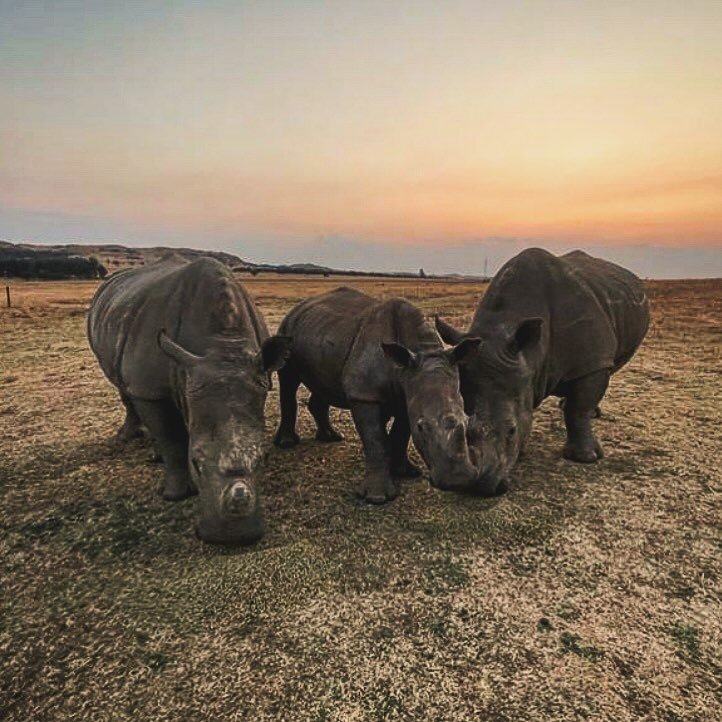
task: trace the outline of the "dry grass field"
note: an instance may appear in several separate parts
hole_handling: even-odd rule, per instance
[[[149,462],[150,448],[140,441],[119,449],[110,440],[122,420],[121,406],[87,348],[83,317],[95,283],[26,283],[13,286],[14,309],[0,309],[0,720],[284,720],[303,722],[382,720],[612,720],[709,721],[722,719],[722,281],[650,282],[654,324],[637,358],[613,379],[596,429],[608,456],[592,468],[562,461],[563,425],[554,399],[539,408],[526,455],[516,469],[508,495],[490,500],[437,492],[425,480],[406,483],[399,499],[380,509],[355,500],[351,486],[362,473],[361,451],[347,412],[334,412],[348,441],[326,446],[313,441],[309,413],[301,411],[301,446],[289,451],[272,450],[263,489],[268,533],[254,549],[204,547],[192,534],[197,500],[167,504],[154,493],[162,470]],[[469,318],[483,285],[410,280],[244,277],[272,328],[294,302],[340,284],[359,286],[379,296],[402,295],[461,324]],[[277,421],[277,388],[268,402],[268,439]]]

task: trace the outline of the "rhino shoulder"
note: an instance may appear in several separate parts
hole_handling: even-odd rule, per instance
[[[367,312],[370,307],[374,305],[375,301],[371,296],[350,287],[341,287],[302,301],[292,308],[280,324],[279,331],[288,332],[300,323],[311,328],[326,326],[333,318],[334,326],[338,319],[344,319],[351,325],[357,325],[359,317]]]

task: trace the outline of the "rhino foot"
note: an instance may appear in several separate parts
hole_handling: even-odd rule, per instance
[[[580,463],[594,463],[603,457],[603,451],[599,443],[595,440],[593,444],[584,446],[567,443],[564,448],[563,453],[564,458],[568,460]]]
[[[368,503],[378,505],[383,504],[394,499],[398,496],[399,490],[397,486],[390,477],[371,477],[367,476],[357,490],[357,495]]]
[[[393,466],[391,470],[392,476],[399,478],[420,478],[423,474],[422,470],[417,466],[408,460],[404,463],[399,465]]]
[[[291,448],[300,443],[300,437],[294,432],[282,432],[280,429],[275,436],[273,443],[280,448],[286,449]]]
[[[143,438],[144,434],[141,427],[126,422],[121,427],[116,434],[113,441],[118,445],[124,445],[132,440]]]
[[[182,475],[173,475],[167,474],[163,484],[159,488],[159,492],[163,499],[167,501],[179,501],[198,494],[198,490],[188,476]]]
[[[344,436],[335,430],[336,429],[318,429],[316,433],[316,439],[320,442],[327,443],[331,443],[344,441]]]

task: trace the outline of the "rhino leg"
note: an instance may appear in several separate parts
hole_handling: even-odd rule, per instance
[[[116,434],[115,439],[118,444],[124,444],[133,439],[143,437],[142,423],[133,405],[131,398],[121,392],[120,397],[126,411],[126,416],[123,424]]]
[[[398,490],[390,474],[390,443],[386,428],[388,416],[383,413],[380,405],[371,403],[356,403],[351,405],[352,416],[363,445],[365,461],[365,478],[357,490],[358,496],[373,504],[381,504],[393,499],[398,495]]]
[[[602,418],[602,413],[601,409],[598,404],[593,411],[591,418],[596,419]],[[566,399],[562,397],[559,401],[559,408],[563,411],[565,407],[566,403]]]
[[[344,437],[337,431],[333,427],[330,421],[329,414],[330,405],[324,398],[315,393],[312,393],[308,403],[308,407],[314,419],[317,426],[316,439],[322,442],[336,442],[343,441]]]
[[[182,416],[172,403],[165,401],[143,401],[135,400],[134,404],[141,420],[148,429],[156,448],[162,456],[165,467],[165,479],[160,491],[164,499],[176,501],[197,494],[197,490],[188,470],[188,436]]]
[[[609,382],[609,373],[606,369],[575,380],[570,384],[564,407],[564,415],[567,432],[567,440],[564,450],[564,457],[570,460],[582,463],[592,463],[603,457],[603,451],[592,431],[591,421],[606,390]]]
[[[390,468],[392,476],[402,478],[417,478],[422,475],[422,471],[408,459],[408,445],[410,437],[410,432],[408,416],[405,410],[395,416],[389,435],[391,450],[391,463]]]
[[[281,448],[290,448],[298,444],[300,439],[295,430],[297,417],[297,391],[301,382],[299,374],[288,364],[278,371],[281,415],[280,423],[274,439],[274,444]]]

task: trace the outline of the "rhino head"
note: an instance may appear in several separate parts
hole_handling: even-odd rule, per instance
[[[195,531],[201,540],[212,543],[235,544],[250,544],[264,536],[264,525],[258,483],[259,470],[265,455],[264,442],[264,406],[269,387],[269,374],[282,366],[289,354],[290,338],[276,336],[266,339],[259,351],[242,338],[216,338],[203,356],[193,354],[161,332],[158,342],[164,352],[175,361],[182,370],[182,402],[188,433],[188,460],[191,475],[199,491],[202,512]]]
[[[467,444],[467,421],[460,392],[458,365],[463,358],[473,353],[481,341],[477,338],[465,338],[456,347],[446,350],[442,348],[426,351],[412,351],[399,343],[383,343],[382,347],[385,354],[401,370],[400,379],[404,392],[411,433],[415,446],[428,466],[432,485],[441,488],[449,486],[463,486],[471,482],[476,475]]]
[[[513,324],[495,324],[481,330],[483,342],[465,358],[460,369],[461,391],[469,420],[467,436],[471,454],[478,473],[466,489],[490,497],[505,491],[508,477],[522,450],[531,428],[534,396],[532,359],[541,339],[543,321],[539,318],[528,318]],[[446,343],[457,344],[469,336],[437,317],[436,322],[437,331]]]

